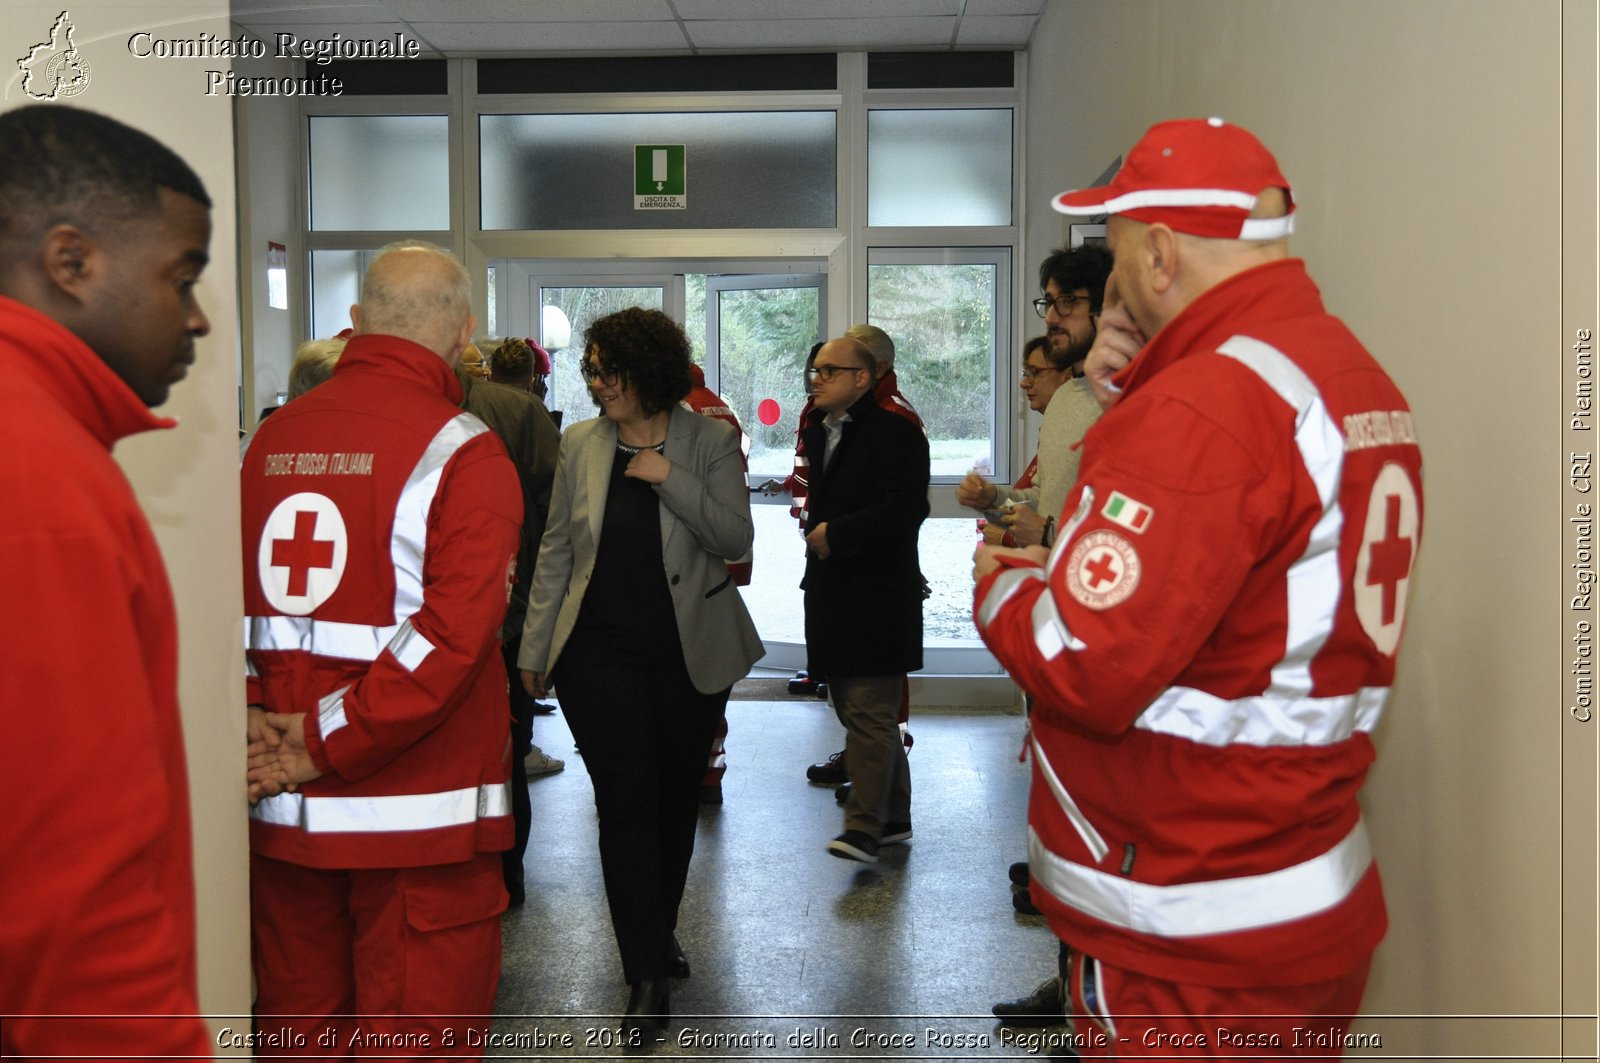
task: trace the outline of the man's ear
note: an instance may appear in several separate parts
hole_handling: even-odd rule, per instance
[[[458,362],[463,355],[466,347],[471,344],[476,325],[476,319],[470,314],[465,320],[458,334],[453,348],[447,361],[453,366]]]
[[[359,334],[361,331],[361,307],[359,303],[352,304],[349,310],[349,315],[351,322],[351,326],[354,334]]]
[[[1141,250],[1147,259],[1149,281],[1152,288],[1157,294],[1164,294],[1176,283],[1179,264],[1179,246],[1174,232],[1165,224],[1153,223],[1146,228]]]
[[[104,264],[104,254],[95,241],[76,226],[69,223],[60,223],[48,230],[41,242],[42,265],[45,274],[54,290],[76,302],[83,302],[85,289],[96,279]]]

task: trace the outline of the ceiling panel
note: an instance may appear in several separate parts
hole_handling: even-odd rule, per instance
[[[751,21],[816,19],[878,19],[904,17],[957,16],[962,8],[961,0],[802,0],[736,0],[673,0],[678,16],[685,20]]]
[[[298,0],[233,0],[233,21],[263,37],[278,31],[327,35],[337,29],[348,36],[382,36],[411,29],[427,48],[438,48],[451,57],[522,52],[531,55],[642,53],[884,50],[1026,47],[1045,0],[372,0],[347,6]]]
[[[398,18],[434,24],[452,22],[631,22],[672,21],[675,17],[671,4],[665,0],[522,0],[382,0]]]
[[[928,17],[924,18],[771,20],[765,21],[694,21],[685,24],[695,48],[729,50],[796,49],[800,48],[861,50],[867,48],[937,48],[949,45],[957,20],[952,17]]]
[[[991,46],[1021,49],[1028,41],[1038,20],[1036,15],[998,16],[973,16],[969,14],[961,20],[956,42],[958,46]]]
[[[387,8],[377,5],[361,5],[303,8],[291,11],[275,10],[241,10],[236,2],[231,17],[236,24],[251,27],[262,25],[272,27],[327,23],[366,25],[381,25],[398,24],[394,16]]]
[[[687,53],[690,49],[677,22],[620,22],[600,23],[564,22],[560,23],[419,23],[414,26],[418,34],[448,52],[475,55],[490,53],[520,53],[542,55],[572,52],[594,53],[652,51]]]
[[[1044,8],[1046,0],[967,0],[964,9],[965,16],[970,19],[975,16],[1022,15],[1037,16]]]

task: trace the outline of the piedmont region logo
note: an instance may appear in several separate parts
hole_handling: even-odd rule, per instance
[[[324,495],[302,491],[280,502],[265,522],[258,549],[259,583],[268,602],[284,615],[307,616],[334,595],[343,576],[348,554],[348,536],[345,522],[336,504]]]
[[[21,88],[31,99],[48,101],[76,96],[87,88],[90,80],[90,67],[74,43],[75,28],[67,11],[62,11],[51,28],[49,39],[32,47],[17,63],[23,75]]]

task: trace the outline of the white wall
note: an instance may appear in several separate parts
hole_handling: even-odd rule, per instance
[[[241,206],[238,221],[239,240],[249,272],[239,277],[239,301],[245,372],[244,414],[246,427],[252,427],[262,408],[275,404],[276,392],[287,389],[291,357],[304,336],[306,282],[296,177],[301,163],[299,100],[283,96],[240,96],[234,106],[237,119],[237,187]],[[289,309],[278,309],[268,306],[267,267],[269,241],[287,248]],[[234,65],[243,77],[294,77],[294,63],[271,59],[242,59]]]
[[[1220,115],[1251,128],[1277,155],[1301,205],[1294,251],[1307,260],[1331,310],[1346,320],[1393,375],[1413,405],[1425,455],[1426,525],[1399,671],[1365,802],[1389,900],[1392,929],[1377,956],[1364,1010],[1370,1014],[1560,1013],[1563,940],[1576,957],[1565,974],[1580,1011],[1594,1014],[1593,730],[1566,715],[1561,577],[1549,555],[1561,532],[1564,466],[1562,268],[1560,69],[1564,8],[1552,2],[1511,6],[1494,0],[1117,0],[1051,0],[1030,47],[1027,262],[1065,241],[1066,220],[1047,206],[1053,193],[1088,183],[1158,119]],[[1462,1057],[1479,1051],[1556,1052],[1557,1025],[1414,1023],[1369,1020],[1359,1028],[1392,1031],[1386,1049]],[[1571,4],[1564,13],[1587,61],[1587,143],[1568,144],[1587,165],[1587,256],[1587,313],[1593,328],[1593,5]],[[1562,801],[1587,793],[1588,850],[1565,850],[1573,876],[1563,887]]]
[[[115,450],[142,501],[164,553],[178,605],[180,632],[180,682],[194,819],[202,1009],[213,1015],[248,1015],[250,1002],[244,757],[242,617],[237,474],[235,262],[232,113],[226,98],[205,98],[204,69],[225,64],[187,60],[136,60],[127,49],[128,36],[145,29],[167,37],[228,33],[224,0],[172,0],[161,5],[103,0],[71,5],[76,45],[90,66],[90,84],[71,103],[105,113],[143,129],[178,151],[200,175],[214,201],[211,263],[199,286],[199,299],[212,324],[211,334],[198,343],[198,363],[161,412],[179,417],[180,428],[130,438]],[[0,54],[6,61],[3,105],[6,109],[26,103],[12,62],[47,36],[62,7],[12,3],[0,17]],[[98,770],[114,777],[119,751],[108,747],[93,758]]]

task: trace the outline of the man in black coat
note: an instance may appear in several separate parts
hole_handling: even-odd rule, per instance
[[[875,863],[880,846],[910,840],[910,769],[896,724],[905,674],[922,668],[922,590],[917,543],[921,523],[928,515],[929,447],[919,427],[879,407],[872,394],[876,368],[869,349],[858,340],[841,337],[822,346],[808,371],[815,407],[802,431],[806,453],[813,456],[806,538],[807,560],[804,581],[808,671],[827,676],[834,708],[847,733],[845,757],[853,786],[846,810],[845,831],[826,845],[833,856]]]

